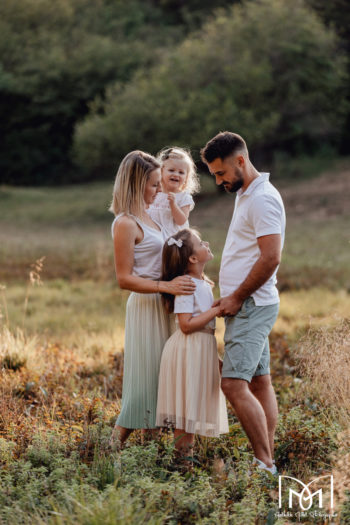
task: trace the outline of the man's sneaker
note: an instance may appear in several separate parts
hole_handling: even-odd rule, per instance
[[[265,463],[258,459],[254,457],[253,460],[253,465],[254,465],[259,469],[267,472],[274,476],[278,476],[278,472],[275,464],[273,461],[273,465],[272,467],[268,467]]]

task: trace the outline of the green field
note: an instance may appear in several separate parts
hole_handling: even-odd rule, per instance
[[[287,523],[277,516],[276,486],[273,481],[246,475],[253,453],[234,415],[230,410],[230,435],[217,440],[197,440],[194,472],[183,475],[174,466],[170,439],[166,436],[143,446],[137,432],[123,453],[110,453],[108,440],[120,405],[125,304],[128,294],[119,290],[114,276],[112,243],[110,235],[111,215],[108,210],[113,182],[57,188],[0,188],[0,305],[1,309],[0,368],[0,523],[79,523],[83,524],[124,523]],[[280,421],[276,439],[277,463],[280,471],[306,481],[323,472],[333,472],[337,489],[338,520],[350,518],[350,502],[343,507],[343,518],[339,518],[346,485],[347,445],[350,416],[346,403],[349,393],[346,378],[350,368],[348,357],[349,315],[350,309],[349,218],[350,163],[345,160],[336,163],[330,172],[305,180],[273,179],[285,199],[288,222],[284,253],[279,275],[281,298],[280,314],[271,337],[273,379],[279,399]],[[215,257],[208,267],[208,274],[217,282],[220,257],[233,206],[233,196],[218,193],[211,179],[203,176],[203,189],[189,220],[210,243]],[[33,262],[45,256],[41,275],[29,277]],[[315,372],[310,355],[310,343],[312,351],[323,357]],[[327,403],[331,388],[325,378],[330,378],[340,391]],[[217,337],[222,352],[223,322],[219,319]],[[331,351],[333,358],[333,377],[326,357]],[[324,523],[306,518],[304,523]],[[216,468],[224,460],[224,468]]]
[[[25,188],[0,187],[0,282],[25,281],[30,264],[40,257],[45,256],[43,279],[59,278],[71,281],[86,279],[109,281],[113,279],[113,259],[110,226],[113,217],[108,211],[112,189],[112,183],[98,183],[58,188]],[[348,287],[350,282],[348,225],[350,215],[347,196],[349,189],[350,172],[349,161],[342,160],[330,172],[303,182],[298,179],[271,179],[280,190],[285,200],[287,213],[287,228],[284,254],[279,276],[281,290],[323,286],[334,289]],[[215,257],[214,261],[208,269],[212,277],[216,280],[222,248],[232,213],[233,197],[225,194],[218,194],[212,179],[203,174],[202,179],[203,192],[197,197],[197,204],[191,215],[191,224],[199,228],[203,236],[210,241]]]

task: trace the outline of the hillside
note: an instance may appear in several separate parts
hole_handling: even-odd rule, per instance
[[[110,183],[100,183],[54,188],[16,188],[1,186],[0,191],[0,255],[1,259],[0,282],[26,279],[29,265],[39,258],[46,256],[43,274],[44,278],[114,280],[112,245],[110,235],[111,214],[107,211],[111,197],[112,179]],[[348,225],[350,213],[348,203],[350,184],[350,160],[343,160],[336,163],[333,170],[325,172],[309,180],[281,180],[272,176],[271,180],[280,190],[286,206],[287,218],[287,229],[283,260],[280,270],[280,282],[282,287],[291,288],[307,287],[322,284],[333,288],[346,287],[350,281],[350,266],[348,262],[349,230]],[[215,256],[214,262],[209,266],[209,273],[216,279],[227,228],[231,219],[233,206],[233,196],[217,193],[213,179],[203,176],[202,193],[196,198],[197,204],[191,215],[191,224],[199,229],[210,242]]]

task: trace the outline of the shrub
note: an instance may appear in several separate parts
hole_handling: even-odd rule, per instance
[[[324,27],[315,14],[305,6],[303,0],[264,0],[257,2],[245,2],[226,11],[220,11],[194,35],[190,36],[171,53],[166,53],[160,64],[147,71],[139,71],[127,85],[117,83],[109,87],[104,98],[96,99],[87,118],[77,126],[75,136],[75,150],[79,164],[89,170],[111,171],[115,165],[129,150],[140,148],[154,152],[167,144],[188,145],[196,151],[220,130],[229,129],[240,133],[245,137],[252,152],[268,152],[277,149],[286,149],[293,153],[308,152],[316,145],[334,140],[346,110],[344,89],[346,84],[344,58],[338,50],[335,35]]]

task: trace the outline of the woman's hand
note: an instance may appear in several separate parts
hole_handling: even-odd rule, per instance
[[[167,282],[163,281],[160,285],[160,290],[173,295],[189,295],[193,294],[196,288],[196,285],[190,276],[184,275],[186,276],[180,276],[175,278],[171,281]]]

